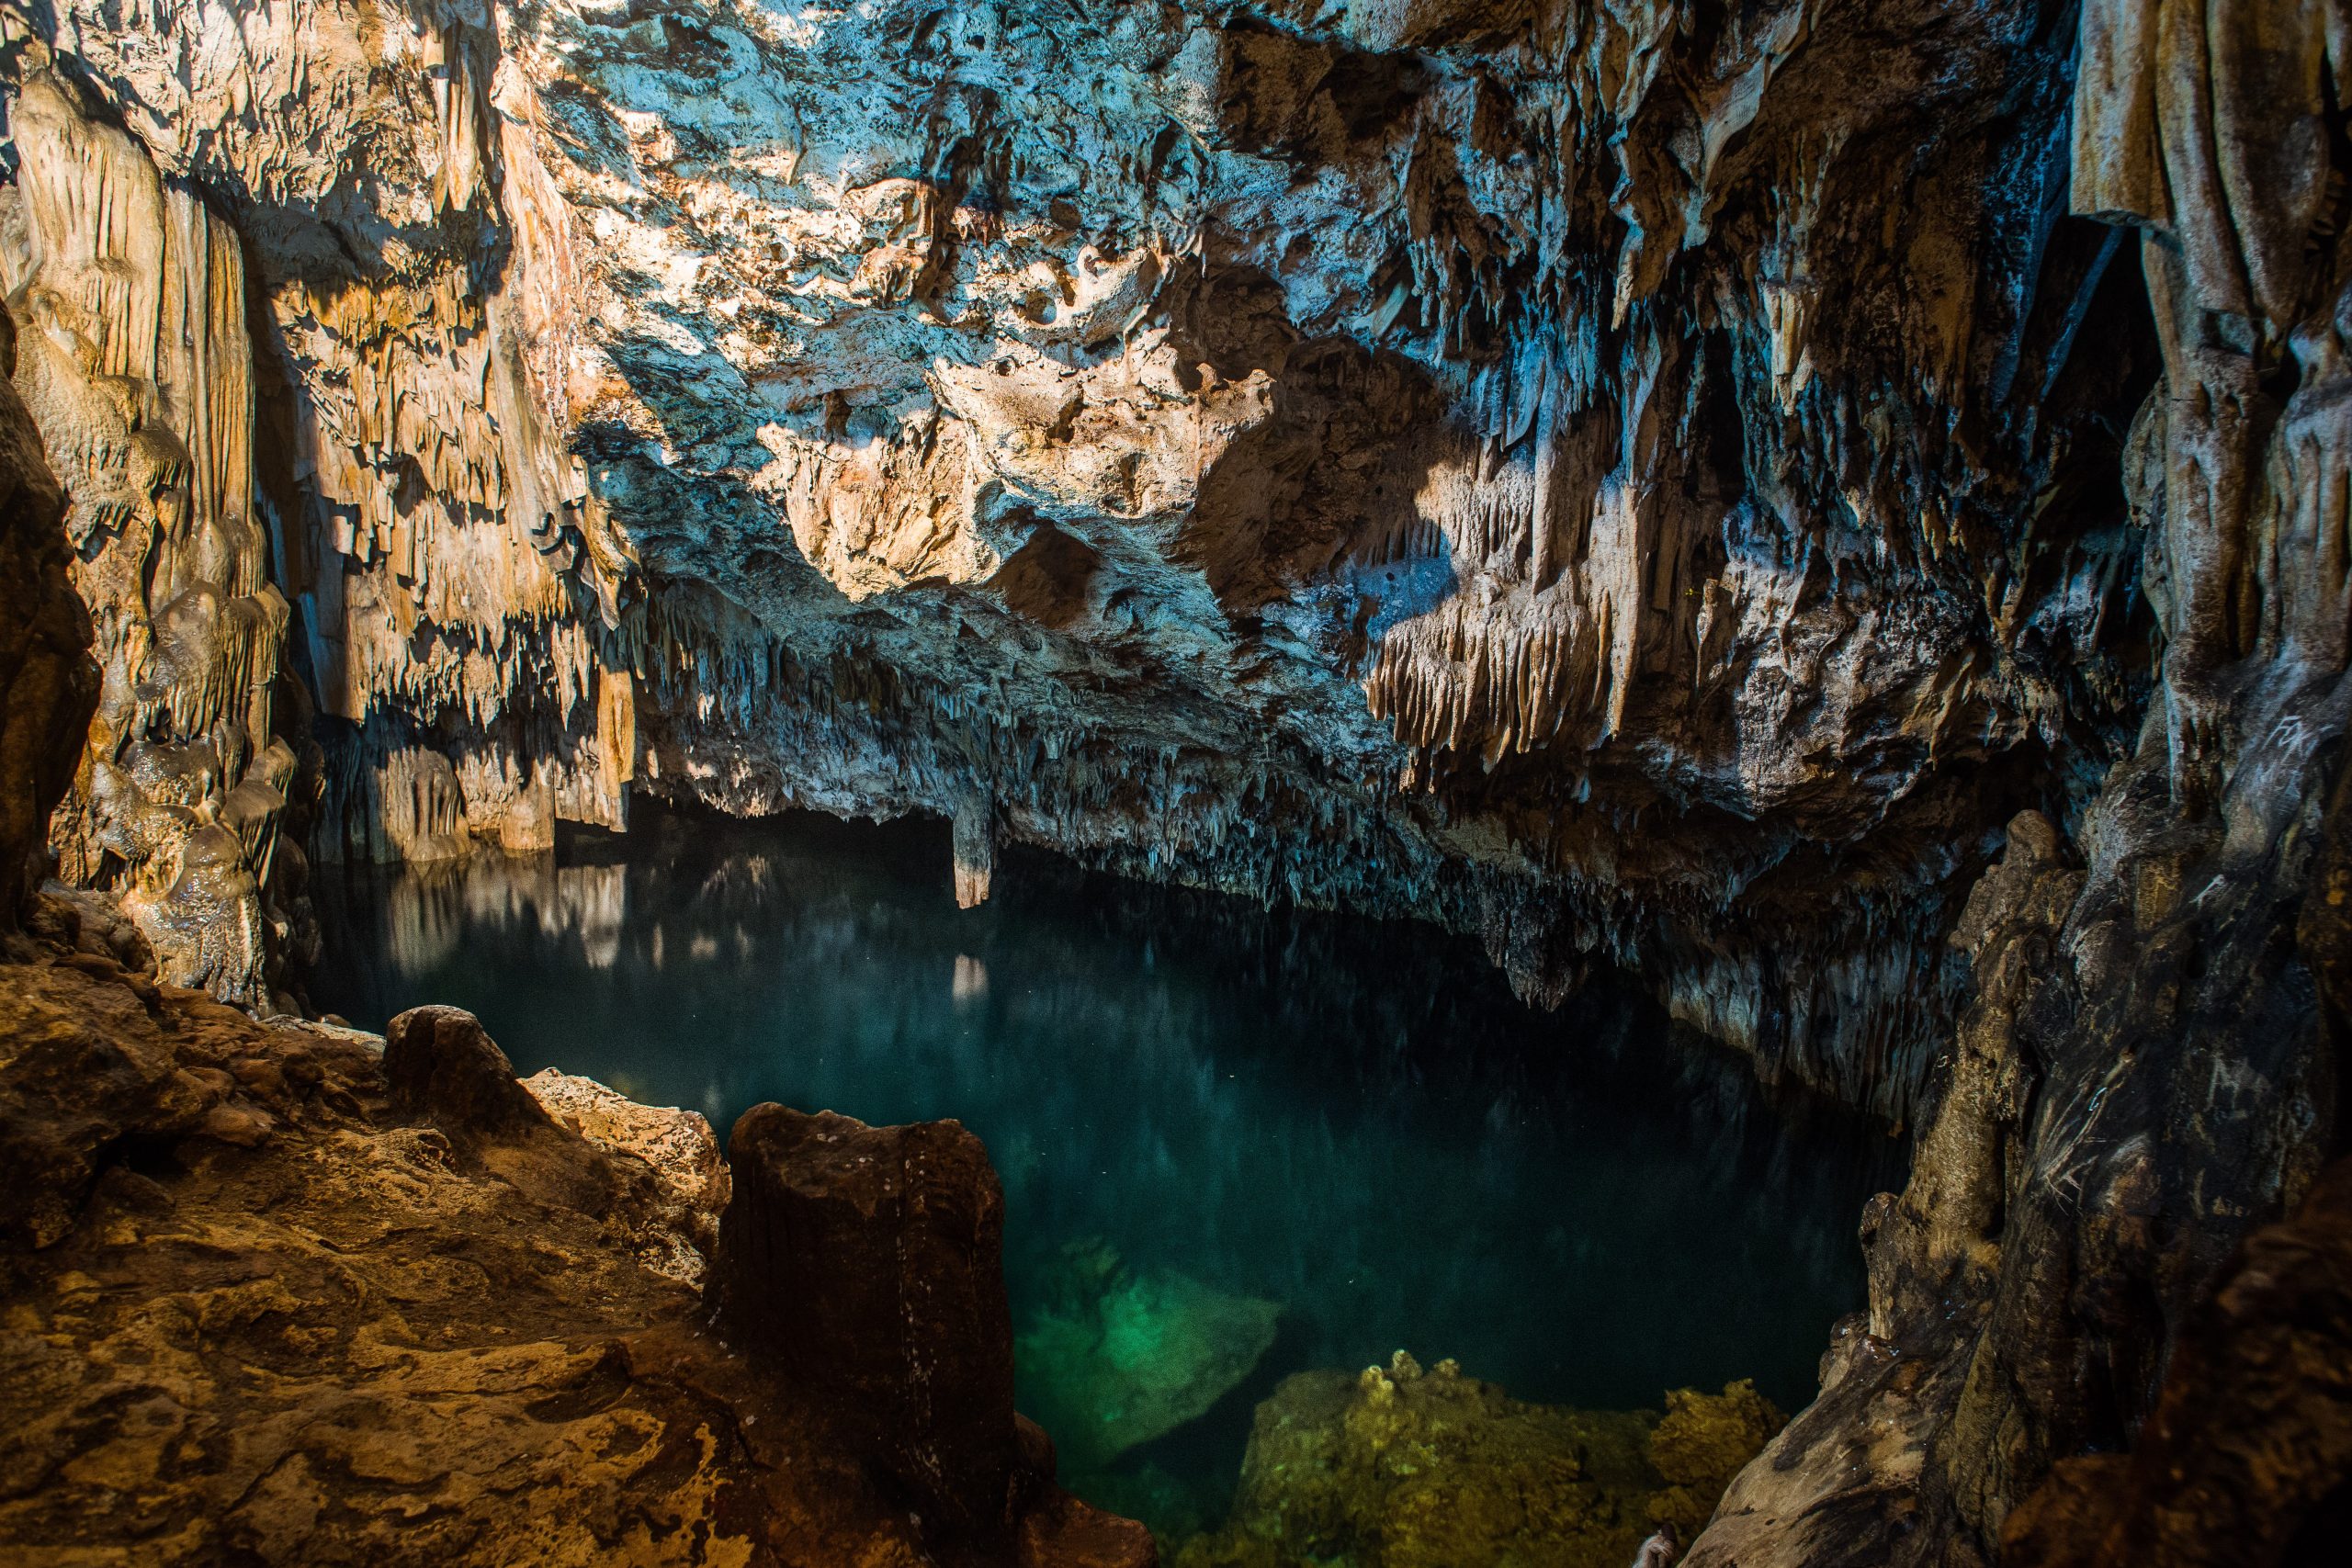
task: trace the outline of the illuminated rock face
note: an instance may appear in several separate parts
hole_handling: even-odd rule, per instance
[[[217,406],[250,488],[207,480],[229,531],[268,529],[287,656],[327,721],[319,782],[262,781],[316,804],[316,852],[438,856],[479,837],[537,848],[560,818],[620,825],[631,787],[747,810],[930,811],[1139,874],[1440,919],[1480,931],[1525,992],[1558,996],[1593,956],[1647,967],[1682,1014],[1786,1072],[1899,1111],[1950,1011],[1950,901],[2019,806],[2077,806],[2138,722],[2149,632],[2117,452],[2158,358],[2122,231],[2064,217],[2071,39],[2019,5],[1817,28],[1796,4],[1702,24],[1670,6],[1585,14],[1508,4],[1030,6],[246,6],[213,0],[142,18],[68,6],[50,39],[172,202],[243,239],[253,412],[226,380],[196,400],[157,370],[174,432]],[[34,221],[52,153],[26,141],[18,202],[33,260],[92,246]],[[959,893],[985,896],[986,855],[959,857]]]

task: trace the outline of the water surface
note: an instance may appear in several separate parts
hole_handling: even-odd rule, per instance
[[[641,1100],[701,1109],[718,1127],[766,1099],[879,1122],[956,1116],[984,1138],[1006,1188],[1006,1272],[1019,1329],[1137,1280],[1280,1303],[1279,1336],[1251,1378],[1197,1422],[1079,1477],[1079,1489],[1179,1529],[1186,1506],[1211,1512],[1238,1466],[1250,1407],[1281,1374],[1312,1366],[1362,1367],[1405,1347],[1536,1400],[1616,1408],[1656,1406],[1663,1389],[1749,1377],[1786,1409],[1807,1403],[1829,1323],[1864,1300],[1855,1224],[1865,1197],[1901,1181],[1901,1148],[1865,1120],[1758,1089],[1733,1056],[1672,1035],[1655,1007],[1622,988],[1596,988],[1549,1015],[1521,1007],[1474,944],[1422,927],[1292,912],[1080,874],[1052,857],[1009,855],[982,909],[954,907],[944,824],[850,825],[798,817],[747,824],[648,813],[628,838],[570,837],[553,856],[400,870],[320,867],[315,886],[328,942],[313,999],[368,1028],[424,1001],[474,1010],[525,1075],[548,1066],[598,1078]],[[1056,1405],[1057,1369],[1026,1358],[1023,1408]]]

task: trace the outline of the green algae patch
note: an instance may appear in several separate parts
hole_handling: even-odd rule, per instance
[[[1257,1413],[1232,1513],[1223,1530],[1188,1541],[1174,1557],[1178,1568],[1623,1568],[1658,1525],[1671,1522],[1687,1540],[1702,1525],[1729,1480],[1777,1431],[1784,1418],[1746,1382],[1713,1395],[1684,1389],[1667,1395],[1668,1411],[1603,1412],[1525,1404],[1442,1361],[1428,1373],[1401,1351],[1387,1368],[1303,1372],[1285,1381]]]
[[[1177,1270],[1130,1272],[1106,1247],[1074,1249],[1069,1267],[1073,1285],[1091,1280],[1095,1288],[1065,1290],[1055,1307],[1034,1317],[1016,1340],[1015,1356],[1023,1409],[1052,1435],[1066,1469],[1080,1472],[1097,1470],[1130,1450],[1196,1420],[1252,1373],[1274,1341],[1282,1307],[1278,1302],[1223,1292]]]

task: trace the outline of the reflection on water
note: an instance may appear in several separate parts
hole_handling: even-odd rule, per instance
[[[1226,899],[1081,876],[1047,857],[1007,857],[983,908],[955,908],[945,825],[848,826],[811,818],[740,824],[649,814],[628,839],[570,840],[556,855],[398,871],[321,868],[318,897],[329,940],[315,999],[368,1028],[426,1000],[472,1009],[525,1074],[550,1065],[597,1077],[639,1099],[700,1108],[721,1127],[763,1099],[884,1122],[954,1115],[985,1138],[1007,1191],[1007,1274],[1023,1340],[1023,1401],[1106,1478],[1095,1490],[1136,1506],[1136,1476],[1197,1493],[1231,1481],[1252,1405],[1287,1371],[1384,1362],[1400,1346],[1544,1402],[1655,1408],[1664,1388],[1750,1378],[1785,1408],[1806,1403],[1828,1324],[1863,1300],[1854,1225],[1864,1197],[1900,1179],[1900,1148],[1857,1119],[1767,1098],[1730,1057],[1672,1042],[1654,1008],[1611,990],[1545,1016],[1520,1007],[1475,946],[1419,927],[1263,911]],[[1090,1410],[1102,1429],[1063,1435]]]

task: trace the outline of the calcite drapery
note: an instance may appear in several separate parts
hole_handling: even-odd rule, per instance
[[[294,750],[273,734],[272,702],[288,607],[265,569],[270,543],[254,509],[252,361],[238,237],[190,191],[165,184],[134,138],[87,118],[68,85],[39,70],[26,77],[9,112],[21,169],[10,194],[0,272],[21,325],[15,380],[65,482],[77,590],[95,611],[103,689],[75,795],[53,831],[67,875],[85,884],[121,876],[124,907],[152,941],[170,978],[254,1005],[271,1002],[262,888],[281,852],[277,823],[299,765]]]
[[[92,637],[87,612],[70,585],[62,519],[65,502],[41,451],[40,436],[12,385],[0,385],[0,932],[16,929],[35,855],[44,854],[47,819],[69,788],[81,730],[96,704],[98,675],[87,654]],[[0,371],[13,373],[16,344],[12,324],[0,318]]]

